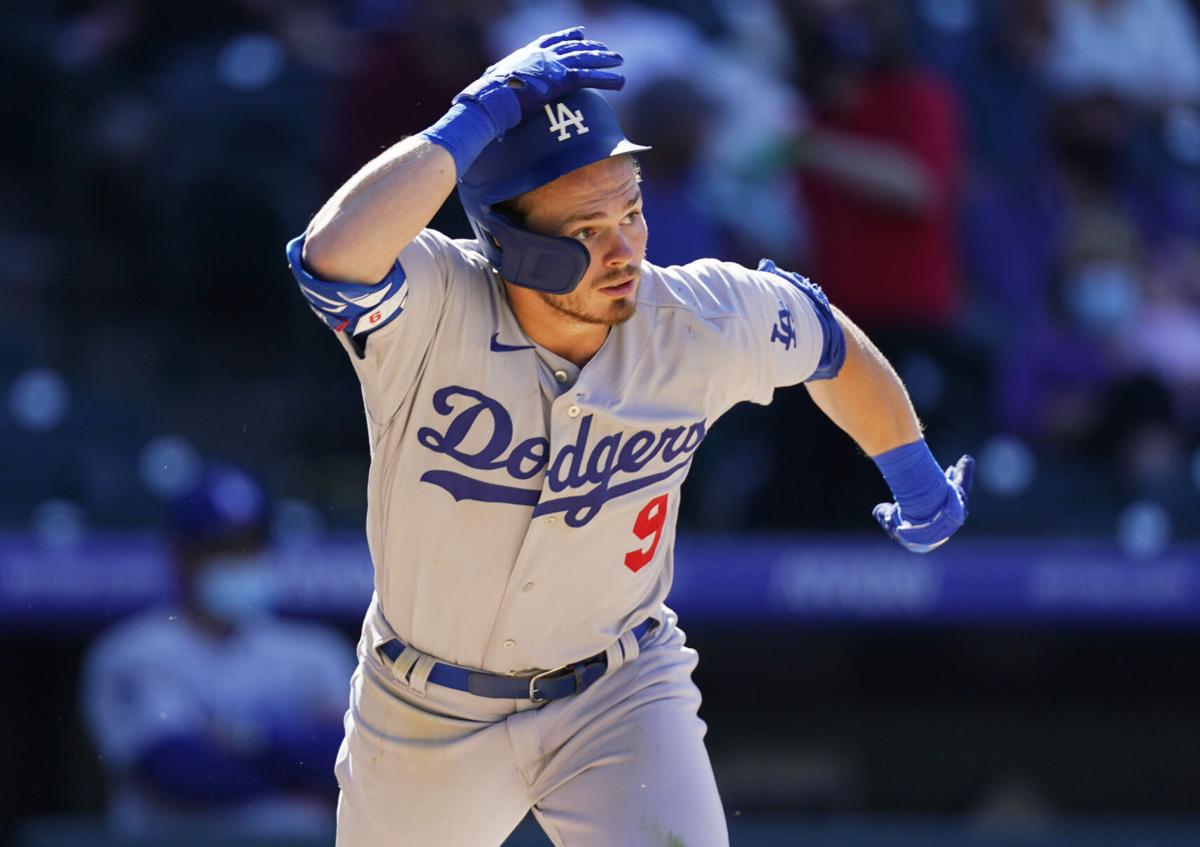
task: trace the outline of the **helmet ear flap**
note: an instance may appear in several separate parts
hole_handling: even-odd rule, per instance
[[[471,222],[489,260],[504,279],[514,284],[553,294],[564,294],[574,290],[585,274],[590,263],[590,255],[586,247],[573,239],[557,236],[546,236],[520,228],[492,211],[485,215],[481,222]]]

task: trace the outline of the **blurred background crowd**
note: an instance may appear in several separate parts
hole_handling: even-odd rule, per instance
[[[7,5],[0,56],[14,120],[2,139],[0,222],[8,326],[0,368],[6,404],[0,423],[14,485],[0,503],[0,524],[46,530],[141,525],[161,510],[159,468],[184,468],[194,453],[246,460],[270,454],[264,473],[287,498],[285,521],[352,526],[360,519],[364,436],[349,370],[292,290],[280,249],[338,184],[387,145],[430,124],[484,65],[538,33],[575,20],[625,54],[628,86],[616,99],[631,136],[655,148],[643,158],[651,261],[664,265],[712,255],[751,264],[766,255],[813,278],[872,335],[901,371],[943,457],[971,448],[981,461],[978,530],[1116,534],[1123,515],[1145,531],[1196,534],[1200,441],[1200,45],[1194,8],[1184,0],[803,0],[515,3],[492,0],[302,2],[251,0],[181,4],[114,0]],[[783,393],[768,413],[742,409],[721,425],[695,468],[685,521],[726,529],[862,530],[861,491],[883,492],[870,466],[810,410],[802,393]],[[434,225],[457,237],[470,232],[454,197]],[[828,497],[798,499],[802,480],[819,480]]]
[[[330,192],[376,153],[433,122],[487,64],[539,34],[579,23],[625,56],[626,89],[614,99],[630,138],[654,148],[642,157],[651,262],[669,265],[711,255],[752,265],[763,255],[811,277],[872,336],[903,376],[943,462],[970,450],[980,462],[969,532],[989,536],[1100,538],[1145,561],[1200,535],[1200,5],[1192,0],[351,0],[66,0],[4,4],[0,62],[9,118],[0,141],[0,293],[8,319],[0,341],[0,444],[4,444],[0,528],[54,549],[85,543],[92,534],[160,527],[214,457],[252,468],[274,495],[263,531],[279,542],[361,528],[368,453],[358,388],[343,355],[294,291],[282,252]],[[871,533],[869,507],[887,493],[873,466],[796,391],[779,392],[771,408],[737,408],[711,433],[686,485],[680,532]],[[810,808],[929,809],[897,788],[879,805],[836,755],[814,754],[788,784],[821,774]],[[886,678],[897,657],[881,658],[874,641],[820,641],[813,652]],[[1032,647],[983,664],[1033,687],[1048,681]],[[1025,782],[999,780],[993,806],[1038,811],[1048,802]],[[85,775],[38,810],[97,807],[102,796]],[[470,233],[454,196],[432,224],[453,237]],[[70,760],[89,744],[81,730],[57,742],[55,755]],[[1200,809],[1194,786],[1166,804],[1170,812]],[[1140,653],[1125,640],[1110,655],[1132,663]],[[936,810],[964,810],[976,786]],[[7,716],[5,733],[38,710]],[[751,784],[762,764],[741,766]],[[939,697],[933,675],[921,696]],[[76,721],[70,702],[58,721]]]

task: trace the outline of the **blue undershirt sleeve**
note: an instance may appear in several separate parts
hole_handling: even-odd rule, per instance
[[[145,750],[134,762],[134,773],[149,785],[177,801],[200,804],[215,804],[247,799],[279,790],[281,786],[275,775],[258,763],[255,756],[240,755],[224,748],[214,740],[201,733],[191,733],[164,738]]]

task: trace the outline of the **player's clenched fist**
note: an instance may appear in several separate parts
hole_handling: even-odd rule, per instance
[[[551,34],[541,36],[488,68],[483,75],[454,98],[454,103],[473,102],[483,108],[495,123],[498,134],[502,133],[545,105],[576,89],[586,87],[617,90],[624,86],[624,76],[608,69],[619,66],[624,59],[599,41],[583,40],[583,27],[575,27]]]
[[[882,503],[876,506],[872,513],[887,534],[911,552],[926,553],[944,544],[964,523],[968,514],[967,505],[973,479],[974,461],[970,455],[963,455],[957,463],[945,470],[941,489],[942,501],[931,514],[910,516],[902,505],[895,503]]]

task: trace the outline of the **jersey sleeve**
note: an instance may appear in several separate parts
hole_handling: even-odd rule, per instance
[[[844,339],[841,327],[820,287],[800,275],[780,271],[767,259],[755,271],[733,263],[704,260],[687,267],[696,269],[705,290],[704,295],[716,308],[724,325],[723,337],[729,341],[723,351],[732,402],[747,400],[761,404],[769,404],[776,388],[836,376],[844,358]]]
[[[384,425],[391,419],[415,381],[445,307],[449,283],[462,249],[440,233],[426,228],[402,250],[390,272],[378,283],[371,285],[324,280],[313,275],[302,263],[303,236],[293,239],[287,247],[289,265],[301,293],[316,315],[331,328],[349,355],[362,387],[367,413],[376,424]]]
[[[156,648],[137,641],[125,634],[106,638],[93,647],[85,661],[82,691],[82,706],[86,723],[95,748],[116,768],[129,768],[141,754],[165,738],[194,731],[205,725],[205,718],[194,698],[190,696],[173,671],[170,657],[159,654]]]

